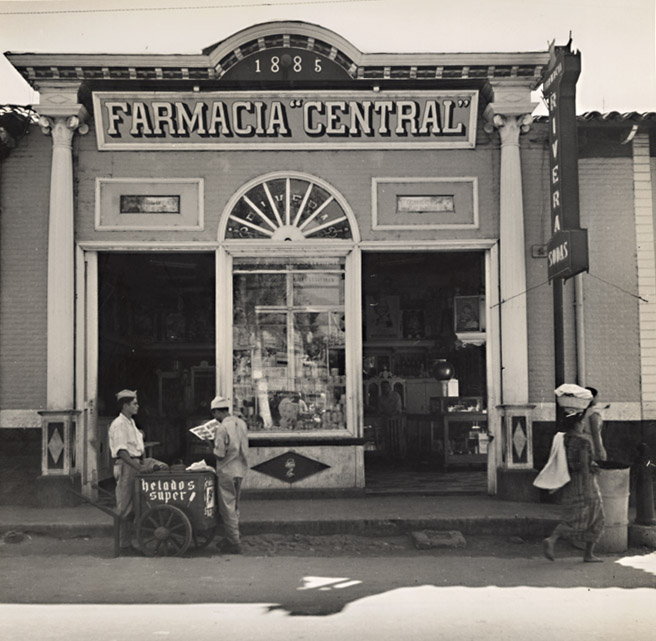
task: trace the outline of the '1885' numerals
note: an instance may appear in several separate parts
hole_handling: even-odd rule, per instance
[[[304,61],[301,55],[297,55],[293,57],[287,55],[281,56],[272,56],[268,62],[265,60],[255,59],[255,73],[262,73],[263,69],[268,69],[272,73],[279,73],[282,68],[289,68],[295,73],[300,73],[303,69],[303,65]],[[321,59],[317,57],[314,61],[313,69],[314,73],[321,73],[322,70]]]

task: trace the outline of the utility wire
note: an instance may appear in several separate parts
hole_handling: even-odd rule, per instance
[[[589,276],[624,293],[645,303],[649,303],[649,301],[643,297],[622,288],[615,284],[608,281],[589,272],[588,273]],[[492,309],[505,303],[517,297],[524,295],[529,292],[542,286],[549,283],[549,279],[531,287],[521,292],[507,298],[501,300],[490,307]]]
[[[622,292],[627,294],[642,301],[642,302],[649,303],[649,301],[641,296],[637,294],[635,294],[599,277],[591,273],[588,274],[597,280],[617,289]]]
[[[530,287],[523,291],[507,298],[501,300],[490,307],[492,309],[505,303],[517,297],[524,295],[529,292],[542,286],[549,283],[549,280],[542,282]]]
[[[380,2],[383,0],[305,0],[293,1],[292,0],[285,2],[262,2],[250,4],[237,3],[214,5],[185,6],[177,7],[138,7],[118,8],[96,9],[73,9],[51,10],[29,11],[6,11],[0,12],[0,15],[38,15],[71,14],[112,13],[135,12],[155,12],[193,10],[224,9],[232,9],[236,8],[241,9],[260,7],[298,6],[307,5],[336,4],[350,4],[368,2]]]

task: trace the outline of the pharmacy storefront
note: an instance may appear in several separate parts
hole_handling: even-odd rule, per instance
[[[52,161],[41,213],[49,254],[43,263],[47,326],[46,371],[34,382],[44,399],[37,413],[42,435],[41,483],[60,484],[76,478],[87,495],[111,475],[106,429],[116,414],[114,392],[126,387],[139,390],[139,422],[151,454],[169,463],[192,463],[207,454],[207,445],[188,430],[209,419],[209,402],[216,393],[228,396],[249,427],[251,458],[245,489],[275,492],[361,492],[377,477],[401,469],[421,469],[443,474],[478,473],[481,491],[495,494],[500,474],[532,469],[532,408],[529,393],[523,186],[542,177],[523,178],[519,139],[530,123],[531,95],[548,62],[548,53],[476,54],[364,54],[333,32],[311,24],[279,22],[251,27],[193,56],[8,54],[10,61],[40,92],[40,125],[45,134],[36,146]]]

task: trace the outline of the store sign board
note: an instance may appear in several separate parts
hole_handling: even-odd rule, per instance
[[[410,148],[415,149],[474,148],[478,109],[478,92],[471,90],[454,91],[376,92],[371,91],[349,92],[228,92],[196,93],[166,92],[94,92],[93,99],[98,148],[102,150],[122,150],[219,149],[223,150],[344,149]]]
[[[552,238],[548,246],[548,279],[568,278],[588,269],[587,233],[581,234],[579,216],[578,153],[575,97],[577,80],[581,69],[580,54],[571,52],[569,45],[562,47],[551,46],[551,59],[543,84],[543,90],[549,110],[549,147]]]
[[[588,253],[587,230],[583,229],[576,230],[563,230],[556,232],[548,243],[547,253],[549,281],[555,278],[569,278],[588,269]]]

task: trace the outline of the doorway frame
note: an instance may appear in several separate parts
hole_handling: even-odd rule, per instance
[[[97,400],[98,396],[99,336],[98,286],[99,282],[98,259],[100,253],[213,253],[217,264],[219,243],[215,242],[198,242],[178,243],[125,241],[121,242],[83,241],[76,244],[76,294],[77,302],[75,315],[76,329],[75,356],[76,378],[76,406],[82,410],[80,424],[76,438],[77,470],[81,475],[83,495],[90,497],[97,496],[97,483],[108,477],[100,458],[109,454],[98,451],[101,445],[108,445],[105,438],[99,432]],[[218,339],[215,343],[215,360],[219,356]],[[219,298],[218,282],[215,290],[216,304]]]
[[[501,402],[501,348],[499,302],[499,252],[498,239],[477,239],[471,240],[421,241],[409,243],[408,241],[367,241],[359,243],[359,248],[362,253],[435,253],[475,251],[483,252],[484,278],[486,294],[486,364],[487,386],[488,427],[492,440],[488,450],[487,473],[487,490],[489,495],[495,495],[497,491],[497,467],[502,459],[501,416],[497,408]],[[362,353],[363,336],[359,335],[360,353]],[[362,407],[360,414],[362,420]]]

